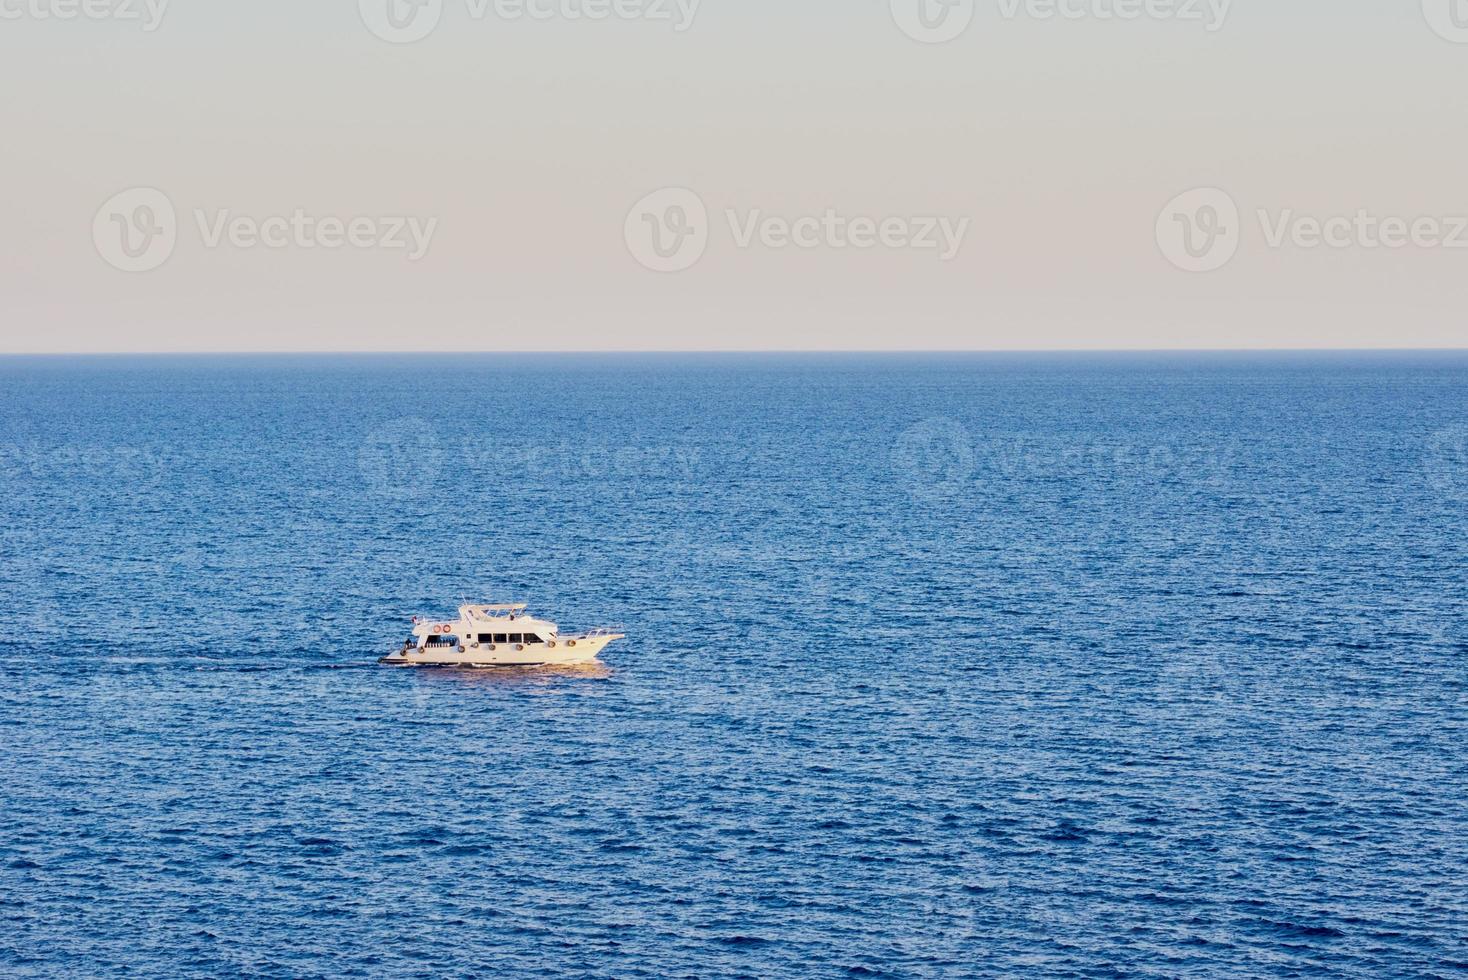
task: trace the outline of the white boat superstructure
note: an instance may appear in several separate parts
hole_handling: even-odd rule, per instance
[[[528,615],[526,603],[490,605],[462,605],[457,620],[424,620],[415,617],[412,634],[398,651],[380,659],[380,663],[399,666],[443,666],[485,668],[584,664],[596,661],[601,651],[613,641],[625,638],[625,634],[610,628],[601,628],[574,635],[562,635],[555,623]]]

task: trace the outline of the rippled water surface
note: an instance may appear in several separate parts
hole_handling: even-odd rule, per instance
[[[1468,358],[1462,355],[1276,356],[0,359],[0,734],[0,972],[8,976],[1301,976],[1452,976],[1468,971],[1468,606],[1464,600],[1468,489]],[[417,613],[445,615],[463,598],[525,599],[565,628],[625,624],[602,669],[562,672],[399,671],[376,666]]]

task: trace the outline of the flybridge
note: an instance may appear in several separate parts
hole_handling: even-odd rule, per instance
[[[529,607],[524,603],[517,604],[471,605],[463,606],[461,612],[469,618],[486,619],[504,615],[515,615],[523,612]]]
[[[460,607],[461,621],[517,619],[528,607],[526,603],[515,603],[511,604],[500,604],[464,605]],[[436,623],[414,616],[412,621],[416,625],[431,624],[431,628],[446,632],[455,628],[453,623]]]

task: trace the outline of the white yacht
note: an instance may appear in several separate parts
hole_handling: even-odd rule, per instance
[[[412,634],[398,651],[380,659],[379,663],[400,666],[445,666],[483,668],[584,664],[594,662],[606,645],[626,635],[609,628],[601,628],[577,635],[562,635],[555,623],[527,615],[525,604],[461,605],[458,620],[434,621],[414,617]]]

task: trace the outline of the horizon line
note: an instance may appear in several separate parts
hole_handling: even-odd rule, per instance
[[[1106,354],[1237,354],[1468,353],[1467,345],[1455,347],[1177,347],[970,348],[630,348],[608,349],[593,348],[523,349],[480,348],[463,350],[441,348],[389,349],[251,349],[108,350],[0,351],[0,358],[33,357],[157,357],[192,356],[245,357],[254,356],[406,356],[495,355],[523,356],[572,355],[621,356],[632,355],[977,355]]]

